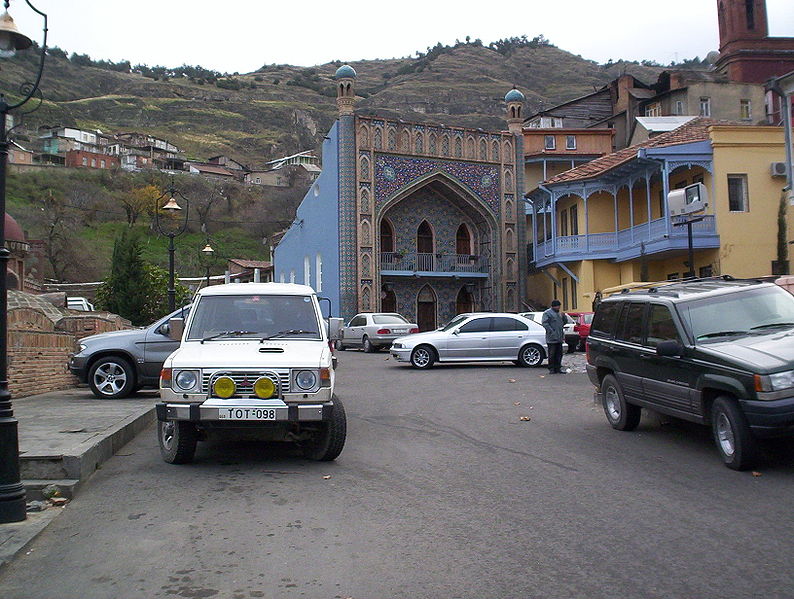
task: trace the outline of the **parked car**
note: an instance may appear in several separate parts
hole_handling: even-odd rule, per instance
[[[125,397],[144,387],[157,387],[163,362],[179,345],[179,341],[169,338],[169,321],[173,318],[185,318],[189,312],[191,306],[186,306],[160,319],[148,327],[107,332],[82,338],[78,343],[78,351],[69,358],[69,370],[83,383],[87,383],[95,396],[104,399],[116,399]]]
[[[342,336],[336,343],[337,349],[344,350],[348,348],[359,347],[369,353],[377,351],[382,348],[391,346],[392,342],[399,337],[419,332],[418,324],[410,322],[398,313],[360,313],[350,320],[346,327],[342,327]]]
[[[564,327],[565,343],[567,345],[568,353],[574,352],[579,346],[580,341],[578,332],[574,330],[575,322],[567,313],[563,313],[565,321]],[[521,313],[521,316],[528,318],[541,325],[543,312],[541,311],[537,311],[533,312],[527,312]]]
[[[542,326],[520,315],[509,313],[467,313],[456,316],[446,325],[435,331],[419,333],[397,338],[391,346],[390,354],[397,362],[408,362],[416,369],[428,369],[436,362],[511,361],[520,366],[539,366],[546,357],[545,331]]]
[[[80,311],[94,311],[94,307],[92,303],[88,301],[88,299],[84,297],[67,297],[67,308]]]
[[[794,296],[772,283],[723,277],[664,284],[641,291],[626,292],[604,299],[597,308],[589,335],[587,371],[611,427],[628,432],[639,425],[642,407],[675,417],[711,426],[715,443],[722,459],[728,467],[739,470],[751,467],[758,457],[758,438],[794,435]]]
[[[574,330],[579,336],[579,344],[578,348],[583,351],[584,351],[589,334],[594,313],[592,312],[569,312],[568,315],[575,321]]]
[[[207,287],[199,291],[184,330],[180,347],[167,358],[160,377],[161,401],[156,404],[158,440],[163,461],[174,464],[191,462],[198,439],[226,438],[297,442],[306,458],[323,461],[334,460],[343,449],[346,437],[346,418],[342,403],[335,394],[335,374],[332,365],[332,354],[317,297],[310,286],[278,283],[241,283]],[[337,338],[342,319],[329,318],[330,338]]]

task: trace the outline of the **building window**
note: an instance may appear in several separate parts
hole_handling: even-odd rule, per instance
[[[740,174],[738,175],[728,175],[728,187],[729,209],[732,212],[749,212],[747,192],[747,174]]]
[[[285,281],[285,276],[284,272],[281,272],[280,275],[279,279],[280,283],[284,283]]]
[[[713,273],[713,269],[712,265],[708,265],[699,268],[699,277],[704,278],[706,278],[714,276]]]
[[[745,8],[746,12],[747,26],[748,30],[755,30],[754,7],[754,0],[745,0]]]
[[[684,114],[683,101],[679,100],[675,102],[675,114],[678,115],[682,115]]]
[[[547,150],[556,150],[556,140],[555,136],[551,135],[545,135],[544,138],[544,148]]]
[[[577,309],[577,284],[575,279],[571,277],[571,309]]]
[[[101,168],[104,169],[106,168],[106,164],[105,160],[101,160],[100,163]]]
[[[568,236],[568,211],[564,210],[560,212],[560,226],[559,228],[560,232],[560,236]]]
[[[741,99],[740,102],[740,118],[743,120],[752,120],[752,113],[751,100],[747,99]]]
[[[316,287],[315,291],[322,292],[322,258],[320,253],[318,252],[316,256],[316,264],[315,273],[316,283]]]
[[[255,180],[255,184],[261,184],[261,177],[256,177]]]
[[[578,206],[574,205],[570,207],[570,221],[571,235],[574,236],[579,234],[578,229]]]
[[[562,278],[562,310],[566,312],[569,308],[568,303],[568,278]]]
[[[679,273],[675,272],[673,273],[671,273],[667,274],[667,280],[670,281],[676,280],[679,279]]]
[[[295,282],[295,271],[293,268],[290,272],[289,278],[289,282],[294,284]]]
[[[310,260],[309,256],[304,256],[304,284],[311,287],[311,277]]]
[[[701,97],[700,100],[700,113],[699,111],[700,116],[711,117],[711,110],[710,97]]]
[[[574,135],[570,135],[566,136],[566,149],[569,150],[575,150],[576,148],[576,136]]]
[[[656,102],[646,106],[645,113],[645,117],[657,117],[662,116],[661,103]]]
[[[84,166],[88,166],[88,159],[85,157],[83,157],[82,160],[82,165]]]

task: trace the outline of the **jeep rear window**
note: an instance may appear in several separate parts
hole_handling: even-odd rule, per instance
[[[230,336],[238,338],[259,338],[273,336],[280,338],[309,339],[320,339],[319,323],[314,303],[310,296],[278,295],[224,295],[222,296],[204,296],[194,307],[195,312],[187,339],[198,340],[214,336],[220,339]]]
[[[620,310],[621,302],[605,302],[599,305],[592,322],[591,330],[591,334],[596,333],[604,336],[611,337],[615,331],[615,327]]]
[[[770,286],[705,298],[679,305],[679,312],[696,340],[703,341],[710,339],[722,340],[731,335],[768,332],[794,326],[794,296],[777,286]]]

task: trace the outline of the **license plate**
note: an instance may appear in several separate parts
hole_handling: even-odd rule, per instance
[[[407,329],[395,329],[394,328],[393,333],[399,334],[406,333],[407,331]]]
[[[260,420],[267,421],[276,420],[277,409],[273,408],[219,408],[219,419],[232,420]]]

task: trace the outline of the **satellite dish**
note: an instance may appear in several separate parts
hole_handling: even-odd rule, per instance
[[[706,60],[709,64],[714,65],[718,61],[720,57],[720,53],[717,51],[710,51],[706,56]]]

